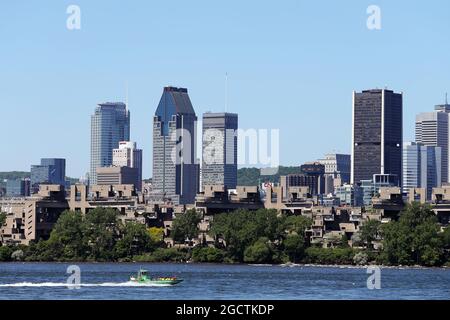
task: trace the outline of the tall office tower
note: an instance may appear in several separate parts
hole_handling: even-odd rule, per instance
[[[375,174],[389,174],[395,176],[399,184],[401,183],[402,151],[402,102],[403,98],[401,93],[395,93],[390,90],[375,89],[371,90],[366,90],[359,93],[353,92],[352,156],[351,183],[358,183],[362,180],[371,180]]]
[[[39,191],[39,184],[47,183],[50,184],[56,184],[65,186],[66,182],[65,179],[66,163],[66,159],[49,158],[41,159],[40,165],[31,165],[31,192],[35,193]]]
[[[223,185],[230,189],[235,189],[237,185],[237,141],[238,115],[233,113],[203,113],[203,120],[202,151],[203,154],[202,163],[202,185]]]
[[[113,166],[120,167],[128,167],[137,169],[137,173],[136,190],[141,192],[142,188],[142,149],[137,149],[135,142],[121,141],[119,144],[119,148],[113,150]]]
[[[165,87],[154,117],[153,126],[153,188],[152,195],[159,199],[165,199],[169,198],[176,204],[183,204],[194,203],[196,194],[199,190],[199,166],[196,162],[196,132],[197,118],[186,88]]]
[[[416,116],[415,137],[416,142],[428,146],[436,146],[441,148],[441,154],[442,158],[441,167],[441,182],[443,183],[450,182],[449,177],[449,136],[449,114],[447,113],[448,109],[445,104],[440,106],[435,106],[438,111],[421,113]]]
[[[432,195],[432,188],[441,186],[441,148],[433,146],[425,146],[419,143],[411,142],[405,142],[403,146],[403,191],[407,193],[410,188],[425,188],[427,199],[430,200]]]
[[[97,176],[96,169],[99,167],[107,167],[112,165],[113,149],[118,148],[120,141],[130,141],[130,114],[125,104],[120,102],[116,103],[109,103],[99,104],[95,110],[95,112],[91,117],[91,153],[90,176],[90,184],[97,185]]]

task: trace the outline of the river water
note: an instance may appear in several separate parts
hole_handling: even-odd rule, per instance
[[[188,264],[175,264],[169,263],[153,264],[113,263],[85,263],[77,264],[80,271],[80,284],[79,288],[66,284],[71,275],[67,273],[68,263],[0,263],[0,299],[24,299],[28,300],[41,299],[141,299],[145,300],[162,299],[212,299],[216,300],[229,299],[273,299],[294,300],[312,299],[316,300],[327,299],[441,299],[450,300],[450,269],[394,268],[381,268],[379,280],[380,289],[368,289],[367,281],[370,276],[365,268],[301,266],[268,266]],[[140,267],[145,268],[153,276],[176,276],[185,280],[179,285],[165,287],[136,285],[128,281],[130,275],[137,272]]]

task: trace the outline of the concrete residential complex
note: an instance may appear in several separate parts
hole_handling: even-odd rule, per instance
[[[391,90],[379,89],[365,90],[360,93],[354,92],[353,97],[352,146],[352,156],[351,183],[357,183],[363,180],[370,180],[376,174],[390,174],[396,176],[397,180],[401,183],[402,149],[403,138],[402,127],[402,113],[403,98],[401,93],[395,93]]]
[[[441,148],[441,182],[445,183],[449,182],[449,133],[449,117],[447,105],[436,106],[437,111],[431,112],[421,113],[416,116],[415,129],[415,140],[416,142],[426,146],[435,146]]]
[[[119,144],[119,148],[113,150],[113,166],[118,167],[126,167],[135,168],[137,172],[137,177],[136,188],[137,192],[142,190],[142,167],[143,163],[142,154],[142,149],[137,149],[135,142],[121,141]]]
[[[50,158],[42,158],[40,165],[31,165],[31,193],[37,193],[39,190],[39,184],[43,184],[45,183],[50,184],[65,185],[66,167],[66,159]]]
[[[119,102],[113,103],[109,102],[100,104],[96,107],[95,112],[91,117],[91,151],[90,174],[90,184],[97,184],[97,168],[111,166],[113,162],[113,149],[119,148],[119,141],[130,141],[130,113],[124,103]]]
[[[431,200],[432,192],[432,188],[441,187],[441,148],[433,146],[425,146],[419,143],[411,142],[405,142],[403,148],[403,190],[406,194],[412,188],[424,188],[426,192],[426,196],[427,200]]]
[[[229,189],[235,189],[237,185],[237,141],[238,115],[233,113],[212,113],[208,112],[203,114],[202,153],[203,151],[202,164],[202,185],[223,185]]]
[[[161,199],[170,198],[173,202],[182,204],[193,203],[196,195],[199,189],[199,164],[197,163],[196,148],[196,130],[197,118],[186,88],[165,87],[153,120],[153,190],[152,194],[155,199]]]

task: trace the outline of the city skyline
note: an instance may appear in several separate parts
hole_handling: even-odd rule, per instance
[[[188,87],[197,113],[225,111],[239,113],[241,128],[280,128],[280,164],[296,165],[319,158],[334,150],[349,154],[351,145],[351,91],[385,86],[404,93],[404,141],[414,140],[414,119],[416,114],[432,110],[434,105],[443,103],[448,86],[446,78],[450,65],[445,53],[449,45],[443,41],[449,22],[444,15],[450,4],[444,1],[422,4],[418,3],[378,1],[383,19],[382,30],[370,31],[366,26],[368,1],[354,1],[344,8],[337,3],[320,1],[306,4],[288,0],[284,10],[273,10],[276,4],[264,4],[256,7],[251,3],[240,4],[231,2],[219,4],[218,10],[208,3],[190,4],[175,1],[168,4],[135,3],[127,5],[127,14],[122,17],[124,7],[118,3],[78,1],[83,15],[81,30],[70,31],[65,28],[67,2],[46,7],[45,14],[38,4],[6,4],[0,15],[0,33],[6,43],[0,86],[4,109],[2,126],[6,132],[17,132],[17,118],[23,128],[33,128],[36,122],[43,125],[31,135],[24,129],[4,144],[15,153],[0,162],[1,171],[27,170],[42,157],[67,158],[67,175],[78,178],[89,171],[89,116],[96,104],[105,101],[126,101],[127,86],[129,106],[132,111],[131,137],[144,151],[143,176],[151,177],[151,122],[153,109],[163,86],[170,85]],[[290,147],[290,137],[296,136],[300,119],[302,132],[316,132],[315,140],[302,140],[298,150]],[[176,44],[165,37],[168,31],[177,32],[179,40]],[[82,143],[75,145],[67,143],[69,137],[75,134]],[[323,129],[333,128],[333,135],[316,128],[318,122]],[[284,117],[275,111],[281,109],[292,117]],[[228,72],[228,100],[225,78]],[[53,137],[55,131],[65,133]],[[190,28],[183,28],[188,20]],[[52,143],[45,142],[52,135]]]

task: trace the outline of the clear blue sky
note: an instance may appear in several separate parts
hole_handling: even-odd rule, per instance
[[[351,133],[351,91],[387,86],[391,89],[404,92],[404,139],[413,139],[415,114],[432,109],[435,104],[443,102],[445,92],[450,90],[449,76],[450,60],[450,2],[446,0],[414,1],[398,0],[232,1],[191,0],[151,1],[72,0],[68,1],[11,1],[2,3],[0,13],[0,91],[2,146],[0,160],[0,171],[27,170],[42,157],[63,157],[67,159],[67,175],[78,177],[88,171],[90,152],[90,116],[98,102],[125,100],[125,83],[129,82],[129,98],[132,128],[131,136],[144,150],[144,177],[151,176],[152,118],[164,85],[187,86],[198,117],[206,110],[223,111],[225,103],[225,72],[229,73],[229,111],[239,112],[240,128],[279,128],[281,139],[281,164],[294,165],[319,158],[333,149],[350,153]],[[81,30],[69,31],[66,27],[66,7],[75,3],[81,7]],[[366,8],[372,4],[380,5],[382,15],[382,30],[368,31]]]

